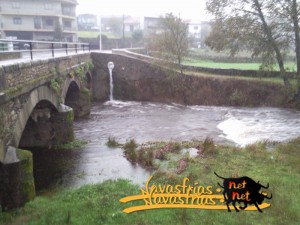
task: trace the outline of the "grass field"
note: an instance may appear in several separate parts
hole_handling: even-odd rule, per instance
[[[79,31],[77,35],[78,35],[79,38],[98,38],[99,35],[99,31]],[[116,39],[117,37],[113,34],[109,32],[102,32],[102,35],[106,36],[107,38]]]
[[[195,66],[202,67],[212,68],[231,69],[250,70],[259,70],[261,64],[259,63],[229,63],[219,62],[215,62],[211,60],[203,60],[193,59],[189,58],[191,59],[187,59],[182,63],[185,65]],[[296,70],[296,66],[294,62],[289,62],[284,66],[290,71],[294,71]],[[279,70],[278,66],[274,66],[274,70]]]
[[[225,177],[248,176],[264,185],[269,183],[270,187],[266,190],[270,196],[271,192],[274,198],[264,201],[271,204],[270,208],[263,209],[263,213],[256,211],[227,212],[227,210],[181,209],[160,209],[140,211],[128,214],[123,213],[122,209],[135,205],[146,204],[141,200],[134,203],[122,203],[118,200],[124,197],[141,193],[140,188],[125,180],[109,181],[100,184],[84,186],[76,190],[67,190],[51,195],[38,197],[23,208],[19,210],[7,213],[0,213],[0,223],[17,225],[30,224],[42,225],[73,224],[129,225],[147,225],[168,224],[177,225],[220,224],[224,225],[239,224],[258,224],[265,225],[300,224],[300,194],[298,190],[300,185],[300,160],[299,155],[300,137],[285,144],[278,144],[263,142],[241,148],[225,146],[217,146],[212,142],[205,144],[199,141],[172,143],[153,143],[142,146],[144,150],[152,153],[170,148],[161,159],[152,159],[155,168],[153,180],[154,184],[179,184],[184,177],[188,177],[191,183],[196,181],[205,186],[212,185],[214,189],[218,187],[217,182],[223,182],[214,175],[214,171]],[[179,152],[181,148],[195,147],[201,145],[202,153],[200,157],[193,158]],[[183,158],[188,164],[178,173],[178,166]]]

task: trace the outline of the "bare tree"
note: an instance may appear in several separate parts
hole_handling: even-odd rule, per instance
[[[284,65],[284,55],[290,46],[290,36],[285,23],[278,16],[276,12],[279,5],[277,1],[281,0],[207,0],[207,8],[215,17],[215,22],[211,33],[206,40],[206,44],[213,49],[219,50],[229,49],[233,55],[239,51],[247,49],[251,51],[253,57],[262,56],[263,62],[262,66],[270,66],[276,61],[279,67],[280,73],[284,81],[285,86],[290,87],[290,86]]]
[[[176,62],[178,65],[182,74],[183,74],[182,62],[184,57],[188,54],[188,26],[181,20],[183,19],[176,17],[172,13],[164,15],[166,16],[160,18],[160,28],[162,29],[151,35],[149,46],[150,50],[158,52],[162,58]]]
[[[297,72],[296,73],[297,81],[298,95],[300,98],[300,36],[299,31],[300,33],[299,24],[299,16],[300,14],[299,1],[295,0],[276,0],[275,3],[276,6],[274,10],[274,14],[278,17],[281,22],[284,32],[283,32],[288,38],[289,36],[289,42],[293,45],[296,57]]]

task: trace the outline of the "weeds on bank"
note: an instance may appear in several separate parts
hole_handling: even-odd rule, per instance
[[[81,149],[89,142],[85,140],[75,139],[75,140],[64,144],[58,145],[57,145],[54,147],[55,149],[68,150]]]
[[[117,142],[115,138],[113,137],[109,137],[106,143],[106,145],[110,148],[116,148],[121,146],[121,144]]]

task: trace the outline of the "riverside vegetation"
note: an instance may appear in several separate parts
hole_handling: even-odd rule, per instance
[[[133,139],[122,145],[112,138],[109,139],[118,147],[123,146],[126,157],[133,163],[138,163],[145,167],[153,169],[153,182],[160,184],[173,184],[180,183],[184,177],[188,177],[191,181],[198,181],[202,186],[211,185],[216,189],[219,179],[214,175],[214,171],[226,177],[233,177],[248,176],[263,184],[269,183],[270,187],[267,191],[273,195],[272,199],[267,201],[272,205],[268,208],[264,209],[262,213],[255,211],[228,212],[224,210],[176,209],[161,209],[144,211],[127,214],[122,212],[123,208],[142,204],[139,202],[122,204],[118,200],[123,197],[140,193],[140,188],[126,180],[107,181],[99,184],[87,185],[75,190],[67,190],[49,195],[36,197],[34,201],[27,203],[24,208],[10,212],[0,213],[0,223],[5,224],[92,224],[109,224],[113,225],[122,224],[142,225],[161,224],[240,224],[299,224],[300,196],[298,189],[300,185],[300,160],[298,156],[298,152],[300,145],[300,137],[285,143],[261,142],[249,145],[243,148],[232,146],[217,145],[209,137],[203,142],[197,140],[178,142],[151,142],[138,145]],[[198,148],[198,156],[192,157],[181,151],[185,148]]]

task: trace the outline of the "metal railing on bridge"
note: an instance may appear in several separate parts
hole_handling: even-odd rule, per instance
[[[0,39],[0,55],[3,54],[14,53],[18,53],[19,58],[30,58],[31,60],[39,58],[48,58],[58,56],[88,52],[90,51],[90,43],[64,42],[42,41],[25,40],[21,40],[15,39],[17,40],[7,39]],[[3,61],[3,57],[2,58]]]

